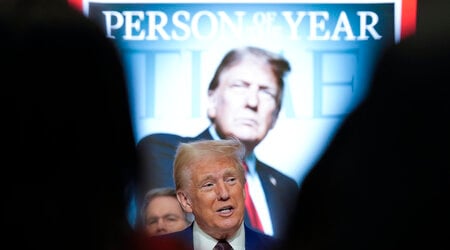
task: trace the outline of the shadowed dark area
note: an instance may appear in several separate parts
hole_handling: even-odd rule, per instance
[[[417,34],[386,50],[377,67],[368,97],[345,121],[322,157],[302,183],[295,217],[292,222],[287,239],[282,249],[450,249],[450,241],[448,236],[450,184],[450,121],[448,117],[450,110],[450,96],[448,85],[450,74],[449,16],[445,12],[450,9],[449,4],[442,1],[419,2]]]
[[[130,231],[125,215],[125,185],[133,174],[136,163],[134,142],[131,125],[124,73],[116,49],[99,28],[77,11],[68,6],[65,1],[53,1],[25,0],[21,1],[1,1],[0,6],[0,47],[2,51],[0,59],[1,84],[2,146],[2,179],[1,183],[2,211],[1,216],[4,244],[14,249],[128,249]]]

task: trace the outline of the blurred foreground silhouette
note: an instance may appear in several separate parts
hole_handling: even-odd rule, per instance
[[[0,38],[1,59],[0,70],[2,77],[1,104],[2,124],[2,175],[1,188],[2,210],[1,216],[3,245],[16,249],[127,249],[130,230],[126,221],[124,192],[126,180],[133,174],[135,163],[135,150],[129,114],[124,72],[115,48],[98,27],[85,18],[80,12],[70,7],[63,1],[41,1],[37,0],[9,1],[0,2]]]
[[[436,1],[419,3],[417,33],[413,36],[388,49],[381,59],[374,75],[370,93],[365,100],[345,121],[322,157],[302,183],[295,217],[292,222],[285,245],[280,249],[409,249],[450,249],[449,225],[450,169],[450,94],[448,86],[450,74],[449,15],[444,13],[450,9],[448,3]]]

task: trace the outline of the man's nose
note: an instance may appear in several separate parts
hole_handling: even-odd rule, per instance
[[[249,107],[254,108],[255,108],[258,106],[259,102],[259,90],[258,86],[254,85],[248,87],[246,95],[246,103]]]
[[[227,185],[223,182],[219,182],[217,185],[217,192],[218,200],[225,200],[229,199],[229,191]]]
[[[164,219],[163,218],[159,218],[157,222],[157,227],[158,229],[165,228],[165,224],[166,224]]]

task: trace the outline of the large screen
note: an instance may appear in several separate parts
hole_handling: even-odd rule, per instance
[[[130,96],[136,141],[149,134],[159,132],[169,132],[184,135],[196,135],[209,124],[206,114],[207,86],[220,59],[231,48],[246,45],[259,46],[282,54],[290,61],[292,70],[287,79],[282,109],[276,125],[256,150],[258,157],[296,180],[300,183],[304,175],[318,158],[341,121],[361,100],[367,91],[374,64],[384,48],[400,40],[403,32],[411,32],[415,25],[414,15],[403,21],[405,1],[353,0],[329,1],[200,1],[91,0],[83,2],[85,14],[103,27],[108,37],[116,42],[123,56],[128,75]]]
[[[290,177],[300,186],[305,175],[320,157],[342,121],[364,98],[369,89],[374,67],[385,48],[414,33],[416,22],[416,1],[386,0],[318,0],[264,1],[198,1],[179,0],[175,1],[133,0],[74,0],[70,2],[98,24],[105,32],[106,36],[115,42],[123,59],[126,70],[136,145],[148,135],[162,133],[194,138],[210,125],[208,114],[208,86],[221,60],[227,52],[235,48],[250,46],[261,48],[283,56],[289,63],[292,71],[286,76],[281,108],[274,126],[254,150],[257,159]]]

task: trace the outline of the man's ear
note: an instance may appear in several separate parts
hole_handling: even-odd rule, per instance
[[[209,90],[208,93],[208,99],[207,110],[207,114],[209,119],[214,119],[216,116],[216,108],[217,104],[215,92],[214,90]]]
[[[182,191],[177,191],[177,198],[182,207],[185,212],[192,213],[192,204],[190,198]]]

